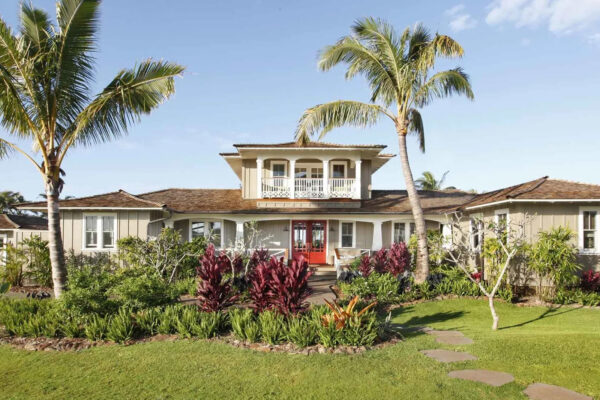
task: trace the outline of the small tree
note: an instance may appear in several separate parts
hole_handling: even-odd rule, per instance
[[[491,314],[493,319],[492,330],[497,330],[499,318],[494,306],[494,299],[513,260],[522,252],[526,245],[524,225],[531,219],[526,215],[521,221],[500,224],[494,223],[485,224],[481,223],[474,224],[477,228],[470,232],[465,228],[469,226],[464,222],[459,214],[455,213],[452,217],[453,240],[451,244],[446,244],[449,248],[446,259],[456,265],[466,274],[467,278],[474,282],[488,299]],[[468,266],[470,261],[474,258],[476,251],[473,247],[471,241],[472,235],[481,235],[486,232],[491,233],[496,237],[502,256],[498,271],[493,278],[488,279],[488,285],[482,280],[477,279],[476,270]]]
[[[538,275],[538,296],[541,300],[543,296],[543,282],[554,283],[554,288],[560,288],[577,283],[575,273],[581,268],[577,263],[577,248],[571,243],[575,233],[568,228],[560,226],[545,232],[538,233],[538,241],[533,245],[531,253],[531,261],[528,267]]]

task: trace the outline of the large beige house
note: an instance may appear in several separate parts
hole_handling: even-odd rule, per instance
[[[163,227],[171,227],[179,231],[185,240],[210,235],[217,247],[226,248],[248,237],[248,222],[255,222],[259,232],[259,244],[290,258],[303,254],[312,264],[335,264],[336,249],[359,249],[366,252],[390,246],[393,242],[406,241],[415,228],[406,190],[373,190],[371,177],[394,156],[383,152],[385,145],[348,145],[313,142],[303,146],[293,142],[276,144],[237,144],[236,152],[220,154],[242,182],[239,189],[169,189],[135,195],[122,191],[61,201],[61,225],[65,249],[77,252],[115,252],[118,238],[134,235],[143,239],[155,237]],[[576,241],[586,268],[598,268],[600,251],[600,186],[544,178],[480,195],[455,190],[419,191],[428,229],[437,229],[450,236],[448,216],[459,209],[468,218],[517,218],[525,213],[535,216],[526,231],[530,239],[535,240],[537,232],[559,225],[568,226],[576,232]],[[45,202],[23,204],[18,208],[44,212]]]

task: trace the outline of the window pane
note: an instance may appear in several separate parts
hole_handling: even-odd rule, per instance
[[[278,164],[273,164],[272,171],[273,178],[274,177],[284,177],[285,175],[285,165],[283,164]]]
[[[410,236],[414,235],[416,231],[416,227],[415,223],[410,223]]]
[[[102,219],[103,243],[103,248],[110,248],[114,247],[114,234],[115,218],[111,216],[103,216]]]
[[[595,229],[595,225],[596,213],[595,211],[585,211],[583,214],[583,220],[584,225],[583,229],[588,229],[593,230]]]
[[[97,216],[85,216],[85,247],[90,248],[97,247],[98,242],[97,241],[98,236],[97,231],[98,226],[97,225]]]
[[[344,222],[346,223],[342,223],[342,229],[341,246],[344,247],[352,247],[353,245],[353,223]]]
[[[211,243],[212,243],[216,246],[220,246],[221,242],[221,223],[219,222],[212,222],[210,223],[209,224],[209,229],[211,236]]]
[[[204,237],[205,232],[204,226],[205,226],[204,222],[193,222],[192,225],[192,239],[198,237]]]
[[[394,223],[394,233],[393,237],[394,243],[398,243],[407,241],[406,240],[405,233],[405,224],[403,223]]]
[[[584,249],[594,249],[595,247],[595,232],[593,231],[585,231],[583,240],[584,244]]]
[[[323,169],[321,168],[312,168],[311,173],[311,178],[315,179],[319,179],[323,178]]]
[[[344,178],[345,176],[345,166],[340,164],[334,164],[332,167],[332,177],[335,178]]]
[[[97,233],[95,230],[94,232],[86,231],[86,247],[90,248],[92,247],[96,247],[97,245]]]

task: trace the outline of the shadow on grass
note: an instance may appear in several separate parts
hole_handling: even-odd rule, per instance
[[[503,330],[513,328],[521,327],[534,322],[556,316],[560,315],[580,309],[582,307],[571,307],[567,309],[563,309],[562,312],[557,312],[562,309],[561,305],[554,307],[549,307],[541,314],[537,317],[523,322],[504,327],[500,327],[499,330]]]
[[[442,312],[421,316],[413,316],[408,320],[398,325],[402,326],[403,333],[409,333],[411,336],[425,333],[420,329],[430,324],[449,321],[455,319],[460,318],[467,313],[463,311],[453,311],[451,312]],[[392,311],[392,316],[395,317],[401,314],[410,313],[414,307],[409,306],[396,309]]]

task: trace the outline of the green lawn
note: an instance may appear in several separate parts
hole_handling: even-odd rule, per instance
[[[101,347],[77,353],[31,352],[0,346],[0,397],[12,399],[50,398],[125,399],[279,398],[370,399],[502,399],[525,398],[520,392],[531,382],[542,382],[561,385],[600,399],[600,309],[560,308],[550,312],[545,308],[523,308],[502,304],[498,306],[501,330],[491,333],[489,312],[486,302],[473,300],[448,300],[410,306],[396,313],[395,322],[414,325],[426,325],[440,329],[458,329],[475,340],[475,344],[462,347],[478,357],[478,361],[443,365],[420,354],[417,350],[440,347],[431,336],[421,334],[408,337],[406,341],[394,346],[360,355],[310,355],[267,354],[233,348],[227,345],[202,341],[156,342],[125,347],[119,346]],[[499,388],[447,378],[447,371],[463,368],[483,368],[506,371],[515,375],[516,381]]]

